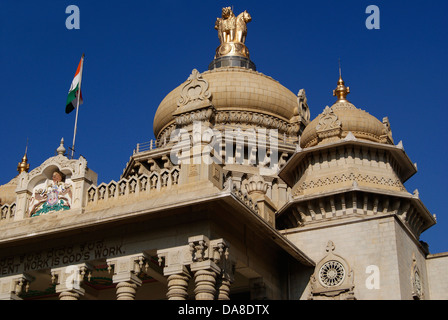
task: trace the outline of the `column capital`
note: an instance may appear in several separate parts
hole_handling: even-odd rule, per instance
[[[0,300],[22,300],[19,296],[23,291],[23,290],[28,291],[29,284],[32,280],[31,276],[25,273],[17,275],[1,278],[0,279]]]
[[[63,267],[55,268],[51,269],[52,282],[56,284],[56,293],[70,292],[74,294],[80,295],[84,295],[85,291],[81,286],[81,285],[86,277],[90,277],[91,273],[94,269],[93,266],[88,263],[80,263],[82,264],[71,265]]]
[[[107,260],[107,264],[110,273],[113,268],[114,273],[112,279],[114,283],[127,282],[135,284],[141,287],[142,281],[138,276],[139,273],[147,269],[149,266],[150,257],[145,253],[141,252],[136,254],[108,259]]]
[[[186,266],[190,265],[192,262],[192,257],[189,245],[185,245],[181,246],[158,250],[157,253],[159,261],[159,265],[164,266],[163,271],[164,275],[167,276],[175,274],[189,274],[188,270]]]
[[[214,261],[210,260],[206,260],[199,262],[195,262],[191,264],[190,268],[192,272],[195,272],[201,270],[208,270],[214,272],[218,274],[221,272],[221,269]]]
[[[194,279],[196,286],[194,291],[197,300],[211,300],[215,298],[217,281],[220,286],[220,299],[228,299],[230,284],[233,280],[233,269],[234,263],[231,259],[229,253],[229,244],[223,239],[210,240],[207,236],[203,235],[188,237],[188,245],[158,250],[159,264],[164,265],[163,274],[168,277],[168,295],[169,299],[186,299],[188,283],[190,272],[194,273]]]

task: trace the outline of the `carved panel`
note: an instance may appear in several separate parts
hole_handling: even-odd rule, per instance
[[[344,258],[334,253],[335,249],[335,245],[332,241],[328,241],[326,249],[327,255],[317,264],[314,272],[310,279],[311,289],[310,300],[332,299],[345,300],[355,300],[354,291],[354,276],[350,266]]]
[[[209,89],[209,84],[195,68],[192,72],[187,81],[184,85],[181,90],[181,96],[179,99],[177,104],[179,108],[186,107],[192,108],[191,107],[207,106],[211,104],[210,100],[211,96]]]

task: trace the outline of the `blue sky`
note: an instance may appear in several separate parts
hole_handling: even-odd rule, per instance
[[[351,89],[350,101],[378,118],[389,117],[395,142],[402,140],[407,153],[420,171],[405,184],[409,192],[418,189],[422,200],[431,212],[437,215],[438,224],[423,234],[421,239],[428,242],[432,253],[448,251],[448,218],[445,200],[448,176],[445,163],[448,137],[446,100],[448,65],[448,21],[446,17],[448,3],[442,0],[420,1],[353,0],[349,1],[222,1],[113,1],[58,0],[24,1],[2,0],[0,4],[0,109],[0,137],[1,141],[0,184],[6,183],[16,175],[16,167],[24,153],[26,143],[29,138],[28,155],[32,170],[54,154],[63,136],[67,147],[72,143],[75,114],[65,115],[65,100],[82,52],[86,54],[83,82],[84,105],[80,109],[76,150],[88,160],[89,167],[98,173],[100,183],[119,178],[137,143],[154,139],[152,127],[154,114],[163,97],[186,79],[194,68],[205,72],[219,43],[213,24],[224,6],[233,6],[237,14],[247,9],[252,16],[246,44],[259,71],[274,78],[296,94],[302,88],[306,89],[312,119],[335,100],[332,96],[338,77],[338,59],[341,59],[344,80]],[[77,5],[80,10],[80,30],[68,30],[64,24],[68,16],[65,12],[68,5]],[[380,7],[380,30],[368,30],[365,25],[367,5]]]

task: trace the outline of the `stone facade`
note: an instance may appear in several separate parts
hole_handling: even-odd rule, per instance
[[[62,140],[56,155],[30,171],[26,156],[18,166],[19,174],[6,185],[0,187],[0,299],[77,300],[227,300],[231,299],[322,300],[341,300],[448,299],[448,282],[439,276],[448,268],[447,253],[430,254],[427,245],[419,240],[421,233],[434,225],[436,220],[419,198],[418,190],[409,193],[403,184],[418,171],[400,143],[395,144],[388,119],[379,120],[348,102],[347,95],[351,92],[340,77],[334,93],[338,100],[311,121],[307,97],[303,89],[294,94],[275,80],[251,68],[215,65],[203,74],[194,68],[188,77],[161,102],[154,119],[154,141],[137,145],[118,181],[100,182],[85,158],[69,159]]]

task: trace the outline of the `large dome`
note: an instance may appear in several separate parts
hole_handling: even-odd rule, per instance
[[[330,107],[326,107],[323,112],[307,125],[302,134],[300,144],[301,148],[306,148],[338,140],[343,139],[350,133],[358,139],[381,143],[393,144],[390,128],[387,117],[382,122],[367,112],[363,110],[356,108],[353,104],[346,100],[346,96],[350,91],[348,87],[345,87],[344,81],[340,77],[337,88],[334,92],[334,96],[338,96],[337,102]]]
[[[211,102],[216,111],[232,110],[239,111],[251,111],[268,115],[273,116],[287,122],[297,115],[298,109],[298,96],[286,88],[277,81],[259,72],[250,69],[239,67],[221,67],[201,73],[202,78],[208,82]],[[188,79],[167,95],[160,104],[154,118],[154,133],[157,138],[164,128],[174,123],[175,119],[173,114],[176,112],[182,89],[188,81]]]

